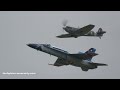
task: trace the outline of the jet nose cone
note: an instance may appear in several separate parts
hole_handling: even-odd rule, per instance
[[[25,44],[30,47],[33,45],[31,44]]]
[[[42,44],[25,44],[28,46],[34,49],[42,51],[42,47],[41,49]]]
[[[28,46],[30,46],[30,44],[25,44]]]
[[[28,46],[35,49],[37,45],[35,44],[27,44],[27,46]]]

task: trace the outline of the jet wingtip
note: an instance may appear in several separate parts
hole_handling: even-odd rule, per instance
[[[108,66],[108,64],[104,64],[101,66]]]
[[[59,36],[55,36],[58,38],[59,38]]]
[[[105,66],[108,66],[108,64],[105,64]]]
[[[49,64],[48,62],[48,65],[50,65],[54,66],[54,64]]]
[[[55,36],[58,38],[63,38],[60,36]]]

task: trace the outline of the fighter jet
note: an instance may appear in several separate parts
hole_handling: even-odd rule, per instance
[[[99,28],[97,32],[91,31],[95,26],[95,25],[90,24],[81,28],[77,27],[79,28],[75,28],[70,26],[66,26],[67,22],[68,21],[64,21],[63,24],[63,30],[64,30],[69,34],[63,34],[55,37],[62,38],[68,38],[72,37],[76,38],[82,36],[88,36],[99,37],[101,40],[101,36],[102,37],[105,32],[106,34],[106,31],[103,31],[102,28]]]
[[[91,48],[87,51],[83,53],[81,52],[75,54],[71,54],[68,52],[54,46],[52,46],[49,44],[27,44],[27,46],[28,46],[39,51],[41,51],[57,57],[58,57],[58,58],[54,64],[50,64],[48,65],[58,66],[58,67],[66,65],[70,65],[78,67],[82,67],[80,68],[84,71],[88,71],[90,69],[95,69],[99,66],[107,66],[107,64],[99,63],[95,63],[91,61],[94,56],[98,55],[99,54],[95,53],[96,49],[95,48]]]

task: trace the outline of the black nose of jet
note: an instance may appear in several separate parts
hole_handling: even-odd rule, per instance
[[[36,49],[37,45],[38,44],[28,44],[26,45],[32,48]]]
[[[42,50],[41,45],[42,44],[28,44],[26,45],[34,49],[42,51],[40,50]]]

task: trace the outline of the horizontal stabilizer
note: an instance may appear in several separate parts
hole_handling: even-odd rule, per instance
[[[106,31],[103,31],[102,28],[99,28],[97,32],[96,31],[97,36],[101,39],[101,37],[102,37],[105,32],[106,34]]]

